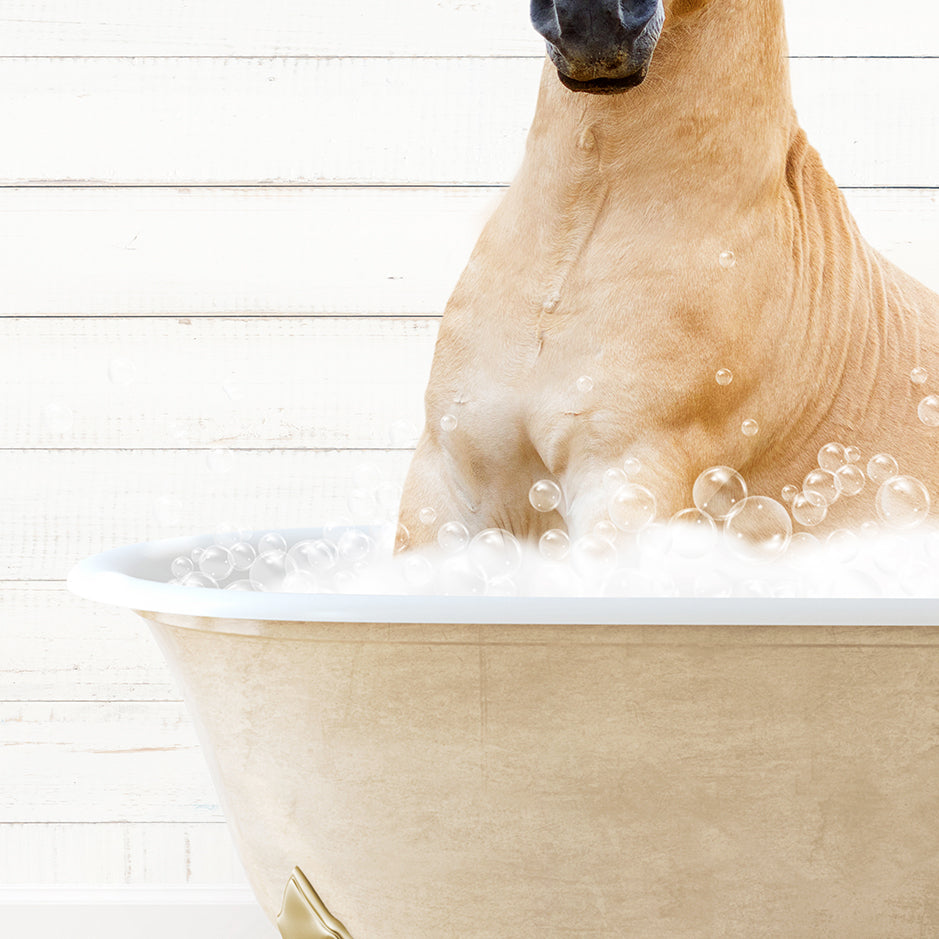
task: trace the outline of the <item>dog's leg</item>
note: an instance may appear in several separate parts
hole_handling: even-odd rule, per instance
[[[545,512],[535,511],[529,500],[529,492],[533,483],[551,476],[533,447],[505,443],[502,451],[484,455],[464,451],[459,459],[425,433],[418,444],[404,487],[398,521],[408,530],[407,547],[415,548],[434,543],[440,525],[455,520],[465,525],[471,536],[487,528],[501,528],[521,539],[536,541],[548,529],[565,527],[563,502],[557,509]]]
[[[434,442],[425,431],[418,443],[404,484],[399,513],[399,522],[407,531],[406,538],[399,536],[398,549],[423,547],[434,543],[439,527],[446,522],[457,521],[465,525],[471,533],[480,527],[478,519],[480,507],[461,480],[450,454]]]
[[[690,485],[687,475],[687,468],[676,457],[670,460],[663,457],[661,452],[651,448],[632,447],[629,452],[638,456],[638,469],[625,478],[620,473],[615,482],[605,475],[610,469],[622,467],[622,447],[614,446],[606,457],[596,453],[581,453],[567,468],[563,475],[562,486],[567,496],[566,524],[572,540],[591,534],[598,524],[611,521],[610,504],[618,489],[625,484],[640,487],[650,493],[654,501],[649,514],[644,510],[645,497],[640,495],[635,504],[635,511],[625,513],[632,517],[635,527],[622,530],[636,530],[646,523],[667,521],[671,515],[690,504]]]

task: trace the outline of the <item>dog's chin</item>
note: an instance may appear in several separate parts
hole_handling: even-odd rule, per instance
[[[591,94],[606,95],[621,94],[641,84],[647,75],[647,67],[643,67],[629,75],[621,77],[604,77],[583,81],[577,80],[566,75],[558,68],[557,72],[560,82],[571,91]]]

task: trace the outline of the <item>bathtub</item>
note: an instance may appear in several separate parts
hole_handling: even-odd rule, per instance
[[[132,608],[149,622],[191,711],[241,858],[259,902],[286,936],[421,939],[488,937],[918,937],[939,935],[939,602],[933,600],[643,600],[254,594],[187,588],[163,584],[172,557],[211,543],[210,536],[122,547],[86,560],[70,573],[69,587],[86,598]],[[315,910],[306,926],[290,919],[303,902]],[[282,532],[291,541],[319,535],[313,529]]]

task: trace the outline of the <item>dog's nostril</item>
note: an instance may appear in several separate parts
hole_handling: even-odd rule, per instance
[[[533,25],[537,32],[549,42],[556,44],[560,41],[560,28],[554,0],[531,0],[530,9],[530,17]]]

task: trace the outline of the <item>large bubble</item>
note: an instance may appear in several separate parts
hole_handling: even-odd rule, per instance
[[[562,493],[560,486],[552,480],[542,479],[533,484],[529,492],[529,502],[536,511],[543,513],[552,511],[558,507],[561,501]]]
[[[833,505],[838,499],[841,493],[841,482],[836,473],[826,469],[819,468],[808,473],[803,481],[802,491],[807,494],[814,493],[821,497],[828,506]]]
[[[881,453],[874,456],[868,461],[867,468],[867,476],[875,483],[880,484],[891,478],[899,473],[899,468],[896,460],[891,454]]]
[[[725,539],[733,552],[744,559],[764,561],[774,560],[782,556],[788,547],[792,534],[792,525],[789,515],[784,506],[775,500],[764,496],[751,496],[743,500],[736,512],[726,521],[724,531]]]
[[[656,499],[652,492],[646,488],[637,484],[627,483],[616,490],[609,500],[608,509],[610,519],[619,530],[625,532],[639,532],[654,521],[656,513]]]
[[[672,543],[675,552],[683,557],[690,558],[703,557],[713,548],[717,530],[713,518],[698,508],[689,508],[676,513],[668,523],[673,535]]]
[[[813,527],[818,525],[827,517],[828,503],[823,497],[815,492],[801,492],[794,497],[791,506],[792,517],[800,524],[806,527]]]
[[[924,522],[929,514],[930,498],[928,491],[921,481],[911,476],[895,476],[885,481],[878,490],[876,498],[876,507],[878,515],[885,525],[893,529],[904,530],[915,528]]]
[[[513,576],[522,564],[522,550],[519,541],[510,533],[501,529],[487,529],[480,532],[471,540],[468,551],[470,560],[484,575],[489,581]]]
[[[747,496],[747,487],[743,477],[732,468],[725,466],[713,466],[703,471],[696,480],[693,486],[692,496],[694,504],[699,510],[707,514],[716,521],[724,521],[732,515]]]

